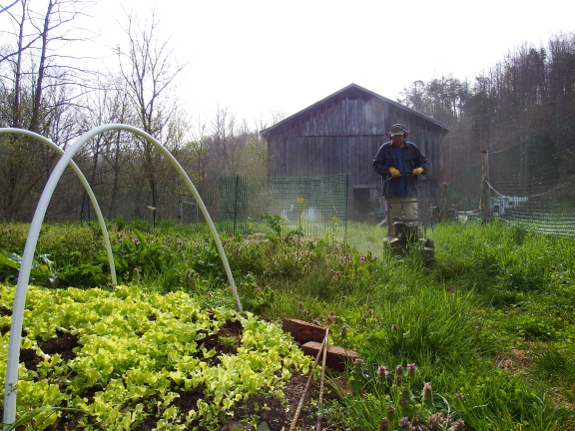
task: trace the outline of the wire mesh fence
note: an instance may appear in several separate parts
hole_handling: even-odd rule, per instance
[[[489,189],[490,216],[514,223],[518,223],[534,231],[563,236],[575,237],[575,115],[571,115],[554,125],[544,132],[503,151],[490,153],[486,181],[482,179],[480,163],[447,186],[445,201],[448,215],[460,219],[479,218],[479,204],[483,185]]]
[[[324,234],[328,231],[339,237],[344,237],[347,224],[348,202],[348,174],[307,177],[220,177],[219,182],[219,207],[217,213],[218,226],[229,232],[251,232],[267,218],[268,222],[273,222],[274,217],[285,232],[300,230],[305,236],[315,236]]]
[[[219,232],[246,234],[260,232],[273,233],[272,223],[283,234],[298,231],[307,236],[321,236],[328,232],[336,238],[345,238],[348,216],[348,174],[333,175],[306,177],[264,177],[230,176],[215,178],[198,185],[198,191],[212,219],[216,224]],[[137,192],[132,189],[130,195],[120,199],[116,215],[126,221],[143,220],[155,226],[167,221],[171,223],[188,224],[205,223],[205,219],[192,195],[183,186],[169,187],[158,184],[152,188],[145,184]],[[83,219],[93,220],[95,216],[87,204],[83,213]]]
[[[447,217],[450,219],[456,218],[458,214],[464,213],[469,214],[478,214],[481,191],[481,164],[479,163],[470,169],[464,174],[452,181],[447,187],[444,205],[447,209]]]

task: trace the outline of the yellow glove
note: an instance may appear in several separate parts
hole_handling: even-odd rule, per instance
[[[389,169],[390,175],[391,173],[392,178],[396,178],[400,177],[400,171],[393,167],[390,167]]]
[[[423,168],[419,167],[417,168],[416,168],[412,171],[413,175],[417,176],[422,174],[424,170]]]

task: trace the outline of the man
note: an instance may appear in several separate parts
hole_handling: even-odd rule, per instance
[[[405,219],[414,221],[418,220],[418,207],[417,196],[419,175],[426,173],[428,163],[426,158],[415,144],[405,140],[409,134],[402,124],[393,124],[388,136],[391,141],[382,145],[375,156],[372,164],[375,171],[382,176],[382,182],[383,194],[386,198],[387,212],[388,238],[394,237],[393,222],[401,216]]]

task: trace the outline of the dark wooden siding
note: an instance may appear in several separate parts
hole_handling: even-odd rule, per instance
[[[379,177],[373,171],[371,164],[375,154],[383,142],[383,136],[372,136],[296,137],[290,139],[279,137],[279,141],[288,141],[288,145],[281,145],[277,146],[270,143],[270,149],[275,147],[276,151],[270,153],[270,163],[273,167],[271,174],[275,176],[304,176],[325,175],[343,173],[348,173],[355,183],[368,183]]]
[[[365,173],[354,164],[364,165],[362,161],[367,157],[370,164],[379,146],[388,140],[387,133],[391,125],[396,122],[402,122],[410,131],[409,140],[417,144],[428,158],[434,167],[440,167],[440,144],[442,136],[440,127],[433,128],[428,124],[423,124],[419,119],[410,118],[393,107],[387,109],[380,103],[361,100],[343,100],[338,104],[308,114],[303,118],[276,131],[268,136],[269,161],[270,175],[288,176],[293,175],[321,175],[327,172],[332,173],[348,172],[351,177],[359,179],[365,177]]]

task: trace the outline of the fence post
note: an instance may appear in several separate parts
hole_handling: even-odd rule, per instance
[[[346,216],[345,221],[344,236],[344,240],[347,239],[347,234],[348,224],[349,212],[348,214],[349,208],[349,174],[345,174],[345,186],[346,184],[345,191],[345,214]]]
[[[233,232],[235,235],[236,231],[236,224],[237,220],[238,204],[239,186],[240,176],[236,174],[235,189],[235,197],[234,206],[233,227]]]
[[[440,207],[439,222],[445,222],[447,211],[447,184],[448,183],[444,182],[442,183],[441,202]]]
[[[490,194],[488,183],[489,179],[489,172],[488,151],[484,149],[481,153],[481,191],[480,210],[482,223],[485,224],[489,222],[490,208],[489,196]]]
[[[155,184],[156,186],[155,180],[150,180],[150,185],[152,196],[152,203],[151,207],[152,213],[153,226],[156,227],[156,212],[157,208],[156,199],[156,191]]]

